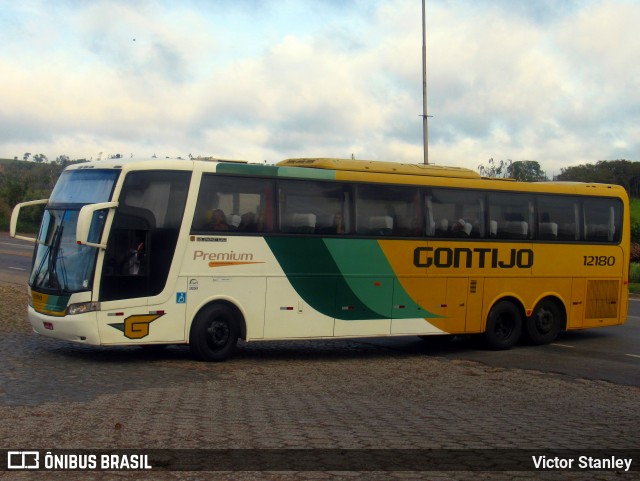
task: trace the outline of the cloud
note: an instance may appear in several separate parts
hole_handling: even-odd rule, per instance
[[[0,32],[0,62],[11,74],[0,78],[3,100],[0,106],[0,156],[22,156],[23,152],[40,150],[49,155],[94,156],[98,151],[142,155],[207,155],[273,161],[292,156],[338,156],[414,162],[422,161],[421,7],[411,0],[332,2],[207,2],[195,1],[175,3],[71,2],[57,8],[35,1],[7,11],[13,26]],[[440,1],[428,2],[427,37],[430,154],[432,162],[473,168],[489,159],[538,160],[547,171],[582,162],[619,158],[638,159],[640,45],[632,36],[640,18],[640,4],[621,0],[567,1]]]
[[[486,157],[538,160],[557,171],[563,166],[606,158],[638,158],[637,145],[611,142],[602,129],[615,115],[620,123],[619,136],[631,139],[629,126],[636,123],[638,109],[626,108],[620,97],[627,96],[626,102],[637,105],[637,97],[627,98],[633,89],[629,79],[638,79],[636,63],[638,43],[631,38],[633,30],[629,24],[640,20],[640,5],[599,2],[555,19],[551,27],[530,21],[524,16],[499,16],[491,8],[471,18],[455,19],[451,10],[438,11],[437,22],[455,26],[453,32],[441,30],[431,45],[446,46],[444,50],[436,49],[431,61],[430,91],[435,118],[432,123],[437,152],[442,152],[446,161],[453,160],[452,152],[459,150],[473,156],[473,150],[463,147],[470,145]],[[440,137],[440,126],[444,123],[444,137]]]

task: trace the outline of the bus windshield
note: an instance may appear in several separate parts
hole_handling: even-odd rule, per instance
[[[54,204],[79,204],[78,209],[83,205],[107,201],[110,200],[114,184],[118,177],[120,172],[119,170],[88,170],[76,170],[64,171],[57,182],[49,200],[49,205]]]
[[[63,172],[50,198],[42,220],[29,283],[32,288],[59,293],[72,293],[91,289],[97,251],[94,247],[76,244],[76,230],[78,214],[82,206],[87,204],[108,201],[111,196],[119,171],[109,170],[73,170]],[[97,239],[101,235],[107,211],[95,216],[90,235]]]

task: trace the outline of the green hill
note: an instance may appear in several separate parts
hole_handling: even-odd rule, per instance
[[[14,205],[20,202],[48,197],[65,165],[54,163],[48,163],[9,159],[0,159],[0,230],[8,230],[11,213]],[[34,224],[31,228],[36,230],[40,220],[33,218],[30,223]],[[34,211],[34,217],[38,214]]]

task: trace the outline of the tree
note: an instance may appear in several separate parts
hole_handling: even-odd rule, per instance
[[[478,170],[483,177],[494,178],[511,178],[519,181],[534,182],[547,180],[545,173],[541,169],[540,164],[536,161],[524,160],[526,161],[512,161],[511,159],[496,161],[490,157],[486,165],[482,164],[478,166]]]
[[[581,164],[581,165],[563,168],[557,178],[559,180],[593,183],[595,182],[621,185],[625,188],[630,196],[635,197],[640,196],[640,162],[634,162],[622,159],[617,160],[605,160],[599,161],[594,164]]]
[[[539,163],[536,161],[526,160],[524,161],[516,161],[507,165],[507,173],[509,177],[519,181],[532,182],[545,181],[548,179],[542,170]]]
[[[47,160],[47,156],[43,154],[37,154],[33,156],[33,160],[39,163],[46,162]]]
[[[5,174],[3,181],[0,185],[0,197],[8,206],[12,207],[23,200],[27,187],[26,182],[15,172],[12,171]]]
[[[23,160],[25,161],[29,161],[28,160],[31,155],[31,153],[26,152],[23,156]]]
[[[496,178],[502,178],[507,177],[509,169],[513,162],[510,159],[506,161],[502,160],[496,163],[492,157],[487,161],[487,165],[482,164],[478,166],[478,170],[483,177]]]

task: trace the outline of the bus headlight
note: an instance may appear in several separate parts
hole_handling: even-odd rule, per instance
[[[94,311],[100,311],[100,302],[85,302],[81,303],[72,304],[68,306],[66,314],[71,315],[81,314]]]

